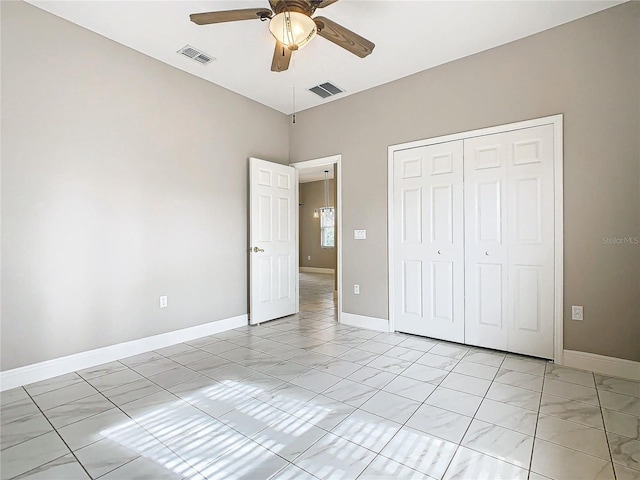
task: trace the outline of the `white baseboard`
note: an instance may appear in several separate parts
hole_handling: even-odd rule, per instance
[[[305,273],[317,273],[330,274],[334,274],[336,270],[328,268],[310,267],[301,267],[300,266],[299,271]]]
[[[389,324],[388,320],[374,317],[362,316],[360,315],[342,312],[340,318],[340,323],[346,325],[382,332],[389,332]]]
[[[592,371],[612,376],[626,378],[634,380],[640,380],[640,362],[633,361],[578,351],[564,350],[564,354],[563,365],[569,367]]]
[[[248,325],[248,314],[241,315],[187,328],[87,351],[1,372],[0,373],[0,391],[2,391],[76,371],[168,346]]]

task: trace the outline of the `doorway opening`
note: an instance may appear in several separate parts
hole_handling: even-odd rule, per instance
[[[299,186],[298,195],[298,247],[299,269],[298,274],[299,310],[301,318],[340,321],[341,303],[340,287],[341,283],[341,200],[340,155],[291,164],[297,170]]]

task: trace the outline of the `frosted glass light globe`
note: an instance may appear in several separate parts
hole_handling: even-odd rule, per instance
[[[270,20],[269,27],[270,32],[279,42],[290,50],[297,50],[303,47],[316,35],[317,31],[315,22],[308,16],[302,13],[296,12],[281,12],[275,16]]]

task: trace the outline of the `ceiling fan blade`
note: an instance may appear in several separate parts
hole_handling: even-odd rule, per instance
[[[317,2],[316,8],[324,8],[338,1],[339,0],[321,0]]]
[[[375,47],[374,43],[338,24],[324,17],[315,17],[314,20],[318,28],[318,35],[330,41],[356,55],[361,58],[370,55]]]
[[[272,14],[270,10],[263,8],[256,8],[252,9],[247,9],[212,12],[190,14],[190,20],[199,25],[204,25],[244,20],[259,19],[265,17],[270,18]]]
[[[275,72],[279,72],[286,71],[289,67],[292,51],[287,48],[280,43],[276,41],[276,45],[272,61],[271,71]]]

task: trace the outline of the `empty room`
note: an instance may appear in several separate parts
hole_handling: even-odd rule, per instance
[[[407,479],[640,480],[640,1],[168,0],[1,0],[0,339],[0,479],[350,480]]]

